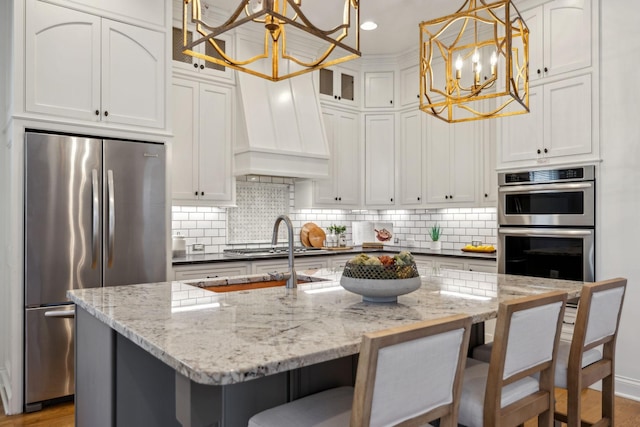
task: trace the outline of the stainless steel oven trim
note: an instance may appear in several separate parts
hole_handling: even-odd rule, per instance
[[[567,229],[545,228],[507,228],[503,227],[498,230],[499,248],[502,248],[498,252],[498,273],[505,273],[506,263],[505,237],[509,235],[514,236],[546,237],[553,238],[564,238],[569,237],[582,238],[584,243],[585,251],[585,261],[583,267],[583,281],[592,283],[595,279],[595,229]]]
[[[499,188],[498,211],[498,222],[500,225],[537,226],[565,226],[576,227],[578,226],[595,227],[595,182],[581,182],[579,183],[537,184],[502,187]],[[560,193],[568,191],[584,191],[584,214],[505,214],[504,209],[506,201],[506,196],[510,194],[530,194],[553,193]]]

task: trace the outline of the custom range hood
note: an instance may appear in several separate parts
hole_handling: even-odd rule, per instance
[[[311,74],[302,75],[279,82],[273,82],[244,73],[237,73],[239,93],[237,106],[238,112],[236,143],[234,152],[235,164],[234,175],[245,175],[249,174],[307,178],[326,178],[329,173],[329,149],[316,88]]]

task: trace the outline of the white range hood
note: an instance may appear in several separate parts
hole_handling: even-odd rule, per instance
[[[239,91],[237,135],[234,153],[235,161],[234,174],[239,175],[254,174],[306,178],[327,178],[329,171],[329,149],[316,88],[311,73],[302,75],[279,82],[273,82],[242,72],[237,73]]]

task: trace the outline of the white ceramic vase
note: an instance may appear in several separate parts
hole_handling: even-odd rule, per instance
[[[432,241],[430,244],[430,249],[436,251],[438,251],[442,249],[441,241]]]

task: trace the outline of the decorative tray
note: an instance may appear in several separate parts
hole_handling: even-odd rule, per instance
[[[464,252],[488,253],[492,253],[496,252],[496,250],[494,246],[490,245],[478,246],[474,246],[468,245],[460,249]]]

